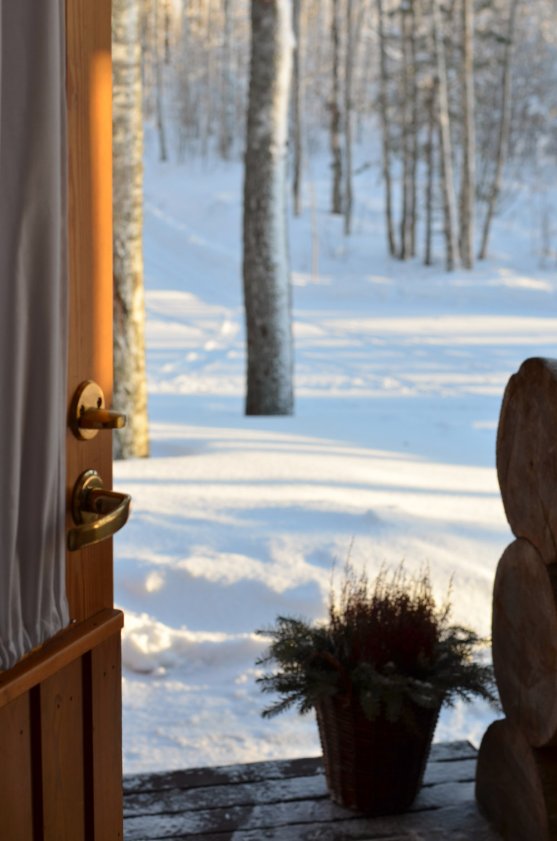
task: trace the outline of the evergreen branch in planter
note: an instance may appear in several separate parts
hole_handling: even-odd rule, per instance
[[[277,694],[279,699],[263,710],[264,717],[272,717],[294,706],[304,715],[324,699],[336,696],[349,702],[356,696],[367,718],[373,720],[383,712],[390,722],[407,716],[408,701],[425,708],[435,708],[442,704],[452,705],[458,697],[467,700],[478,697],[498,705],[492,667],[478,660],[479,651],[487,644],[473,630],[449,623],[450,605],[449,596],[441,607],[436,606],[428,573],[423,571],[414,577],[407,575],[402,565],[390,574],[383,569],[371,585],[365,574],[357,575],[351,565],[346,566],[340,597],[331,594],[327,621],[320,623],[311,623],[299,618],[279,616],[274,626],[256,632],[270,639],[269,652],[256,663],[270,669],[256,680],[265,694]]]

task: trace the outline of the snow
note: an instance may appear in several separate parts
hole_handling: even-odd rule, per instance
[[[494,464],[495,436],[501,398],[507,380],[527,356],[557,356],[556,272],[540,267],[533,233],[537,221],[518,199],[495,224],[492,259],[470,272],[444,272],[440,240],[435,268],[389,260],[385,255],[380,186],[372,168],[357,176],[353,237],[344,239],[341,219],[330,216],[327,157],[312,159],[304,188],[308,205],[299,219],[290,219],[296,365],[296,416],[288,418],[243,417],[245,356],[241,285],[241,165],[197,162],[181,166],[155,164],[146,144],[145,244],[148,370],[152,458],[115,463],[115,486],[133,494],[132,520],[115,540],[115,601],[127,613],[123,641],[124,764],[126,773],[318,754],[316,722],[293,713],[266,722],[260,716],[264,701],[255,683],[255,661],[265,644],[253,631],[271,624],[279,613],[318,618],[325,613],[334,565],[341,566],[348,554],[372,574],[383,564],[405,563],[411,571],[427,562],[439,599],[453,578],[453,618],[489,635],[492,585],[497,561],[512,537],[503,512]],[[436,740],[468,738],[477,743],[495,712],[481,704],[443,711]]]

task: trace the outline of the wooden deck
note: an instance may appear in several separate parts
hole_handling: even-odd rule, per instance
[[[476,751],[466,741],[433,745],[422,790],[411,811],[403,815],[370,819],[338,807],[328,797],[320,758],[268,762],[125,777],[124,781],[125,841],[157,841],[163,839],[198,841],[354,841],[497,841],[498,837],[478,813],[474,798]]]

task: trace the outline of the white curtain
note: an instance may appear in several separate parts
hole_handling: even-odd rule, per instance
[[[0,0],[0,603],[0,669],[9,668],[25,654],[61,629],[68,621],[65,587],[65,536],[64,532],[67,321],[65,79],[64,0]]]

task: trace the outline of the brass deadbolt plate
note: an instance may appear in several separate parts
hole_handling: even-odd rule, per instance
[[[80,419],[86,411],[93,409],[104,409],[105,405],[104,393],[98,384],[91,380],[88,380],[81,383],[74,396],[70,416],[70,425],[75,436],[81,440],[92,440],[98,433],[98,429],[81,428],[79,424]]]

